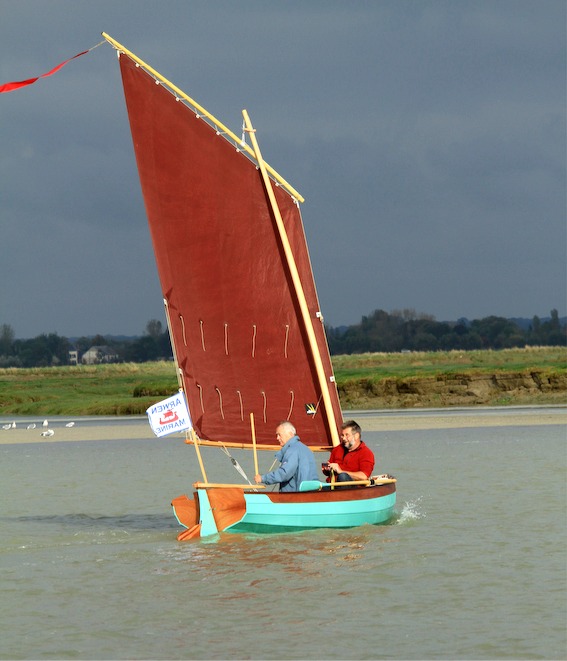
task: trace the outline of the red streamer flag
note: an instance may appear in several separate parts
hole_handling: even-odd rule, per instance
[[[58,71],[70,61],[90,52],[95,46],[72,57],[64,61],[46,73],[36,77],[21,81],[14,82],[10,82],[0,85],[0,93],[6,93],[35,83],[38,79],[50,76]]]

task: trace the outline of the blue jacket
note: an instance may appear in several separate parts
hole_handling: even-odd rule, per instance
[[[262,476],[262,482],[265,484],[273,484],[280,483],[280,492],[295,492],[299,490],[300,483],[305,480],[319,480],[313,452],[305,445],[301,441],[297,435],[288,440],[275,456],[281,463],[279,468]]]

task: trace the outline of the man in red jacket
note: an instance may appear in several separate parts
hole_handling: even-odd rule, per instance
[[[375,461],[374,454],[361,438],[361,428],[355,421],[349,420],[342,425],[341,444],[333,448],[329,459],[328,468],[323,469],[324,474],[329,475],[332,470],[335,474],[337,481],[365,480],[369,478],[374,468]]]

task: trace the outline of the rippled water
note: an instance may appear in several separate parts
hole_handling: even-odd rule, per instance
[[[0,659],[13,659],[562,659],[567,655],[566,452],[565,428],[557,425],[364,434],[379,459],[377,469],[398,476],[398,505],[395,520],[388,526],[270,536],[224,534],[215,541],[176,542],[178,527],[169,507],[170,498],[190,490],[191,482],[200,478],[194,463],[194,450],[178,440],[74,442],[0,446],[0,588]],[[232,468],[227,458],[207,448],[206,463],[215,479],[231,476]],[[252,474],[249,460],[237,455],[245,470]],[[261,455],[261,465],[271,463],[271,456]]]

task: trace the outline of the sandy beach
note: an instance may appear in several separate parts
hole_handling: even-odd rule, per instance
[[[474,409],[458,415],[450,411],[443,413],[435,412],[434,414],[426,412],[415,415],[391,415],[386,417],[376,416],[362,416],[358,421],[365,430],[372,431],[391,431],[444,429],[515,426],[567,425],[567,408],[550,408],[548,409],[537,409],[531,412],[525,410],[517,411],[491,411],[488,415],[485,408],[480,413]]]
[[[567,407],[529,408],[516,409],[512,407],[499,409],[438,410],[400,411],[344,411],[345,419],[353,417],[357,420],[364,430],[374,432],[414,430],[516,426],[567,425]],[[120,419],[113,423],[112,419],[106,418],[100,420],[76,421],[73,427],[65,427],[66,421],[53,421],[48,428],[53,430],[53,436],[43,436],[45,429],[39,424],[33,429],[27,429],[28,422],[16,423],[16,428],[0,429],[0,444],[60,442],[73,441],[100,441],[150,439],[155,438],[145,417],[137,417],[130,420]],[[8,424],[10,420],[3,420],[1,425]]]
[[[155,438],[146,420],[136,418],[129,424],[114,424],[106,422],[98,424],[90,420],[86,423],[82,424],[80,420],[76,422],[74,426],[69,428],[63,423],[54,422],[47,427],[54,432],[52,436],[43,436],[45,429],[40,425],[33,429],[27,429],[25,424],[17,425],[15,429],[0,429],[0,445],[20,443],[43,443],[50,442],[116,440],[148,439]]]

